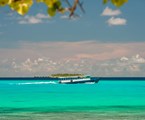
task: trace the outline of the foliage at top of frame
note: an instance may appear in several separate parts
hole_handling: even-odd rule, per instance
[[[29,10],[33,4],[35,2],[40,3],[44,3],[47,7],[47,11],[50,16],[55,16],[57,12],[64,14],[62,13],[69,12],[70,12],[70,17],[73,16],[74,12],[79,4],[79,6],[80,6],[83,11],[82,2],[81,4],[79,0],[74,0],[74,3],[71,5],[69,1],[70,0],[64,0],[63,2],[65,2],[69,5],[67,6],[62,6],[62,1],[61,0],[0,0],[0,7],[8,5],[11,9],[17,12],[18,14],[23,15],[27,14]],[[103,0],[103,4],[108,4],[106,3],[111,2],[114,6],[119,7],[123,5],[129,1],[127,0]]]

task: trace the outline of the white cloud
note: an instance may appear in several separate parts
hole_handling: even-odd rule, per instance
[[[26,58],[25,60],[19,61],[17,59],[15,60],[7,60],[4,62],[0,61],[0,70],[1,72],[5,71],[6,73],[6,75],[8,75],[6,71],[6,70],[10,70],[7,72],[11,72],[11,74],[21,76],[25,75],[28,76],[42,75],[46,76],[50,74],[57,73],[81,73],[93,75],[98,76],[140,76],[140,75],[144,76],[144,70],[145,72],[144,66],[145,68],[145,63],[141,62],[137,62],[138,60],[143,59],[145,60],[144,58],[137,55],[136,55],[132,57],[122,57],[124,60],[124,58],[128,61],[122,61],[118,59],[114,59],[102,61],[97,61],[92,58],[93,59],[87,58],[82,58],[78,61],[71,59],[64,59],[66,60],[58,59],[56,60],[44,57],[39,57],[35,59]],[[133,61],[135,57],[137,61]],[[9,67],[10,65],[11,67],[11,68]]]
[[[120,61],[131,64],[140,64],[145,63],[145,58],[142,57],[138,54],[136,54],[136,55],[129,58],[124,56],[125,57],[121,57]]]
[[[115,10],[110,9],[112,8],[106,7],[103,12],[102,15],[103,16],[116,16],[121,14],[121,11],[119,9]]]
[[[63,15],[59,18],[64,19],[69,19],[69,16],[67,15]]]
[[[70,59],[60,60],[58,59],[56,60],[48,58],[37,58],[33,60],[32,61],[29,57],[25,60],[20,62],[12,62],[12,64],[14,71],[21,73],[30,73],[33,75],[38,74],[36,73],[42,74],[42,73],[47,75],[49,74],[61,72],[62,73],[68,72],[69,73],[74,73],[76,72],[89,74],[93,75],[106,76],[120,76],[118,75],[125,76],[132,76],[136,74],[137,75],[141,74],[144,75],[144,69],[145,63],[141,62],[137,62],[138,60],[143,59],[145,60],[145,59],[137,55],[136,56],[130,57],[121,57],[121,59],[126,60],[128,61],[124,61],[116,59],[108,60],[99,62],[93,59],[87,58],[82,58],[78,61],[77,61],[74,59]],[[136,61],[134,61],[134,58],[136,58]],[[143,66],[143,68],[140,67]]]
[[[113,25],[115,26],[120,25],[126,25],[127,21],[127,20],[123,18],[118,18],[112,17],[108,20],[107,21],[108,25],[114,26]]]
[[[122,73],[124,71],[125,72],[134,74],[134,72],[138,72],[138,73],[135,74],[139,74],[139,72],[141,73],[145,70],[141,68],[145,66],[145,58],[141,57],[138,53],[137,55],[130,57],[121,57],[120,62],[118,62],[119,70],[120,68]]]
[[[121,57],[120,61],[121,60],[122,61],[126,61],[130,60],[126,57]]]
[[[43,23],[46,19],[51,18],[49,16],[44,14],[38,13],[38,14],[34,16],[30,16],[28,15],[18,20],[20,21],[17,23],[22,24],[38,24]]]
[[[39,13],[35,16],[40,19],[46,19],[51,18],[49,16],[44,14]]]
[[[107,20],[108,25],[112,26],[125,25],[126,25],[127,21],[126,19],[118,17],[114,17],[114,16],[118,16],[118,15],[122,14],[120,10],[118,9],[114,10],[110,9],[112,8],[106,7],[102,13],[101,15],[104,16],[110,16],[112,17]]]
[[[136,63],[145,63],[145,59],[141,57],[140,56],[138,53],[137,55],[132,57],[132,61]]]
[[[130,67],[129,65],[129,70],[135,72],[137,72],[141,70],[139,65],[131,65]]]
[[[43,62],[45,60],[42,58],[38,58],[38,62]]]
[[[42,23],[42,20],[34,17],[30,17],[28,16],[23,19],[25,20],[21,20],[20,19],[19,24],[37,24]]]
[[[145,71],[145,42],[137,43],[100,43],[92,41],[83,41],[81,42],[32,42],[34,43],[26,42],[22,42],[19,46],[19,48],[11,49],[6,49],[0,48],[0,76],[12,76],[10,75],[17,76],[22,76],[49,75],[47,74],[66,72],[72,73],[76,72],[80,73],[84,73],[97,76],[137,76],[144,75]],[[140,53],[140,55],[137,54]]]
[[[69,15],[63,15],[59,18],[63,19],[72,20],[72,21],[79,20],[81,16],[79,15],[74,14],[73,16],[69,17]]]

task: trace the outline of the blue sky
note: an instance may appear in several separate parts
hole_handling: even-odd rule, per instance
[[[144,70],[145,62],[145,33],[144,35],[145,27],[145,13],[144,15],[145,7],[144,8],[145,0],[136,1],[138,0],[128,0],[130,1],[119,9],[111,5],[112,4],[103,5],[101,0],[100,1],[96,0],[91,1],[84,0],[84,7],[87,14],[83,14],[78,8],[76,12],[80,17],[78,18],[74,18],[71,20],[68,19],[68,14],[61,15],[57,14],[55,17],[51,18],[47,15],[45,5],[41,4],[34,4],[27,15],[21,16],[16,13],[11,11],[8,7],[0,8],[0,76],[33,76],[37,74],[44,75],[61,72],[78,72],[95,75],[102,76],[144,76],[145,68]]]

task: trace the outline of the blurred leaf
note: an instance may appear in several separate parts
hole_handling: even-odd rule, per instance
[[[8,4],[9,2],[9,0],[0,0],[0,6],[4,6]]]
[[[2,6],[9,5],[11,9],[16,11],[17,13],[21,15],[25,15],[29,10],[33,3],[33,1],[35,1],[39,3],[41,2],[46,4],[48,8],[48,10],[47,11],[50,16],[52,16],[56,15],[56,11],[57,12],[63,13],[67,11],[72,12],[69,14],[74,14],[74,10],[76,9],[77,5],[78,2],[76,2],[74,1],[79,1],[80,0],[71,0],[75,3],[76,3],[74,7],[74,9],[69,2],[72,1],[70,0],[66,0],[68,1],[68,6],[62,7],[62,1],[65,1],[63,0],[0,0],[0,7]],[[128,2],[128,0],[102,0],[103,2],[103,4],[105,4],[109,2],[109,1],[114,5],[118,7],[119,7]]]
[[[55,16],[56,12],[56,9],[54,8],[48,8],[48,13],[51,17]]]
[[[44,0],[37,0],[35,1],[39,3],[40,2],[44,2]]]
[[[17,12],[18,14],[22,15],[26,14],[29,10],[33,3],[33,0],[27,0],[23,1],[25,0],[20,0],[18,1],[14,2],[16,1],[11,2],[10,6],[12,10],[18,11]]]
[[[118,7],[122,6],[124,3],[128,2],[128,0],[111,0],[112,4],[113,4]]]
[[[61,2],[58,0],[55,4],[55,5],[57,9],[61,8]]]
[[[103,4],[105,4],[110,0],[103,0]]]
[[[52,8],[54,5],[58,0],[44,0],[44,3],[50,8]]]
[[[59,11],[59,12],[63,14],[67,11],[63,8],[60,8]]]

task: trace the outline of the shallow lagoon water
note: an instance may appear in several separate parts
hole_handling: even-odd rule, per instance
[[[19,80],[15,81],[6,80],[8,81],[0,81],[0,120],[59,120],[116,120],[145,120],[145,81],[101,81],[97,84],[76,84],[72,85],[58,84],[53,81],[40,80],[32,81]]]

